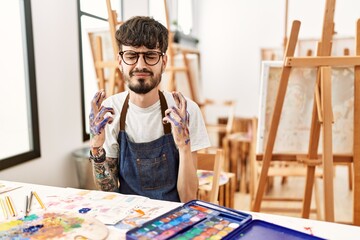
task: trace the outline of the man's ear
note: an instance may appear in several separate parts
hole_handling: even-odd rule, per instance
[[[123,72],[123,68],[121,62],[122,64],[122,59],[120,55],[118,54],[117,58],[118,62],[118,67],[121,72]]]
[[[166,68],[168,57],[166,54],[163,56],[163,59],[162,64],[163,62],[162,67],[162,72],[163,74]]]

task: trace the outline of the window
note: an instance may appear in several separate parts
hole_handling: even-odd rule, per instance
[[[35,158],[40,157],[40,148],[38,120],[34,55],[32,29],[32,22],[30,0],[4,0],[0,2],[0,28],[2,32],[1,38],[0,51],[2,55],[0,59],[1,73],[1,81],[0,81],[2,92],[0,96],[1,107],[0,116],[1,121],[0,128],[1,135],[0,142],[0,170],[11,167],[15,165]]]
[[[172,31],[178,30],[187,35],[192,32],[193,24],[193,18],[192,14],[193,10],[192,6],[193,2],[192,0],[168,0],[167,2],[169,14],[170,27]],[[149,0],[149,15],[155,19],[159,21],[166,26],[166,17],[164,5],[164,0]]]
[[[179,30],[188,35],[192,33],[193,26],[192,9],[192,0],[181,0],[179,1],[178,2],[178,20]]]
[[[91,50],[88,33],[91,32],[108,31],[109,25],[107,20],[108,16],[106,1],[104,0],[78,0],[79,31],[80,49],[81,82],[82,115],[83,127],[83,140],[85,141],[89,139],[89,129],[88,118],[90,111],[90,102],[97,90],[98,90],[96,76],[93,63]],[[111,5],[118,14],[121,13],[122,3],[120,0],[111,0]],[[110,47],[108,50],[112,50]]]

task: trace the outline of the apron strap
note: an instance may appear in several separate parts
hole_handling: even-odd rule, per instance
[[[120,131],[124,131],[125,129],[125,122],[128,108],[129,104],[129,94],[128,94],[124,102],[121,113],[120,118]],[[165,111],[167,110],[168,106],[165,98],[163,93],[160,91],[159,90],[159,95],[161,108],[162,118],[166,117],[165,116]],[[163,124],[164,132],[166,134],[172,133],[171,132],[171,127],[170,123],[165,123],[167,124]]]
[[[165,112],[168,108],[168,106],[165,98],[163,93],[160,90],[159,92],[160,103],[161,107],[162,117],[163,119],[165,116]],[[169,123],[163,123],[164,133],[167,134],[171,133],[171,124]]]
[[[129,94],[128,94],[124,102],[121,113],[120,118],[120,131],[124,131],[125,129],[125,123],[128,107],[129,103],[128,105],[129,99]]]

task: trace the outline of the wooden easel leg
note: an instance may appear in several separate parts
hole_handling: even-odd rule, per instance
[[[175,71],[173,70],[172,69],[169,73],[169,78],[167,90],[171,92],[171,91],[175,91],[176,90],[175,77]]]
[[[352,163],[348,163],[347,165],[348,169],[348,176],[349,190],[352,191],[353,187],[353,170]]]
[[[278,128],[283,105],[284,101],[290,73],[292,67],[287,67],[283,66],[282,72],[278,89],[277,96],[272,116],[268,138],[266,144],[266,148],[264,154],[263,163],[256,194],[254,202],[252,209],[254,211],[260,211],[261,204],[265,189],[266,182],[270,165],[272,158],[272,154],[274,146],[276,135]],[[297,21],[293,21],[292,28],[285,55],[287,57],[293,56],[294,54],[301,22]]]
[[[229,162],[230,164],[230,149],[229,145],[230,143],[227,137],[224,137],[222,140],[222,148],[224,149],[225,161],[223,163],[223,171],[228,172],[230,171]]]
[[[319,192],[318,187],[317,179],[315,179],[314,182],[314,192],[316,208],[317,220],[322,220],[321,208]]]
[[[115,94],[116,76],[116,69],[118,68],[112,68],[110,69],[109,84],[109,91],[106,92],[107,96],[111,96],[111,95]]]
[[[318,71],[315,88],[312,118],[310,133],[309,142],[308,159],[318,159],[318,149],[320,133],[320,127],[321,127],[319,122],[323,121],[321,105],[320,88],[319,90],[320,80],[321,74],[319,69]],[[309,218],[310,214],[311,203],[312,195],[312,190],[314,182],[315,172],[315,166],[311,166],[307,165],[307,171],[305,188],[303,202],[302,212],[301,214],[302,218]],[[320,48],[320,46],[317,47]]]
[[[256,161],[256,145],[257,127],[258,123],[257,118],[252,118],[251,129],[252,134],[252,138],[250,148],[249,161],[250,159],[250,180],[249,184],[250,202],[250,209],[251,209],[253,202],[256,190],[256,185],[258,176],[257,175],[258,171],[257,170],[258,165]]]
[[[118,67],[116,70],[116,77],[115,77],[116,79],[117,91],[116,91],[117,93],[125,91],[125,84],[122,73],[121,72]]]
[[[331,94],[331,67],[321,67],[321,84],[322,92],[323,116],[323,154],[324,182],[324,220],[334,222],[334,201],[333,178],[333,163],[332,140],[332,108],[331,103],[332,99]]]
[[[310,214],[311,206],[312,192],[314,184],[315,176],[315,166],[308,166],[307,169],[307,175],[306,179],[304,196],[303,201],[303,205],[301,214],[302,218],[309,218]],[[318,209],[321,206],[317,206]]]
[[[354,81],[354,134],[353,157],[353,172],[354,176],[353,195],[353,224],[359,226],[360,226],[360,200],[359,202],[360,196],[360,120],[359,122],[360,116],[360,66],[355,66]],[[357,29],[356,34],[357,32],[356,43],[356,55],[360,57],[360,19],[357,22]]]
[[[95,40],[95,46],[96,44],[94,55],[95,62],[99,62],[103,61],[102,41],[102,38],[99,36],[97,36]],[[95,65],[97,78],[98,78],[98,90],[105,89],[105,80],[104,69],[99,67],[96,67],[96,63]]]
[[[184,51],[182,55],[183,57],[184,64],[186,69],[186,74],[188,82],[188,83],[190,90],[190,98],[196,102],[199,102],[199,99],[197,99],[193,84],[193,82],[191,74],[189,61],[187,57],[187,53]]]

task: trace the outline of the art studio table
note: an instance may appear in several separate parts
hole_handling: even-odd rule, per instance
[[[99,191],[57,187],[34,184],[6,181],[0,180],[0,201],[4,201],[5,197],[10,197],[18,217],[9,217],[6,219],[0,206],[0,234],[6,222],[12,219],[23,218],[25,213],[25,197],[30,195],[30,191],[35,191],[43,204],[45,205],[46,210],[41,209],[41,206],[37,198],[32,198],[32,207],[29,216],[43,212],[56,212],[60,213],[65,211],[83,216],[89,216],[89,219],[95,219],[107,232],[107,240],[120,239],[125,239],[125,235],[127,231],[147,221],[155,218],[173,209],[182,205],[181,203],[154,200],[138,196],[124,195]],[[327,239],[360,239],[360,227],[348,225],[313,220],[290,217],[245,211],[254,219],[258,219],[299,231],[303,232]],[[87,233],[97,230],[91,229]]]

